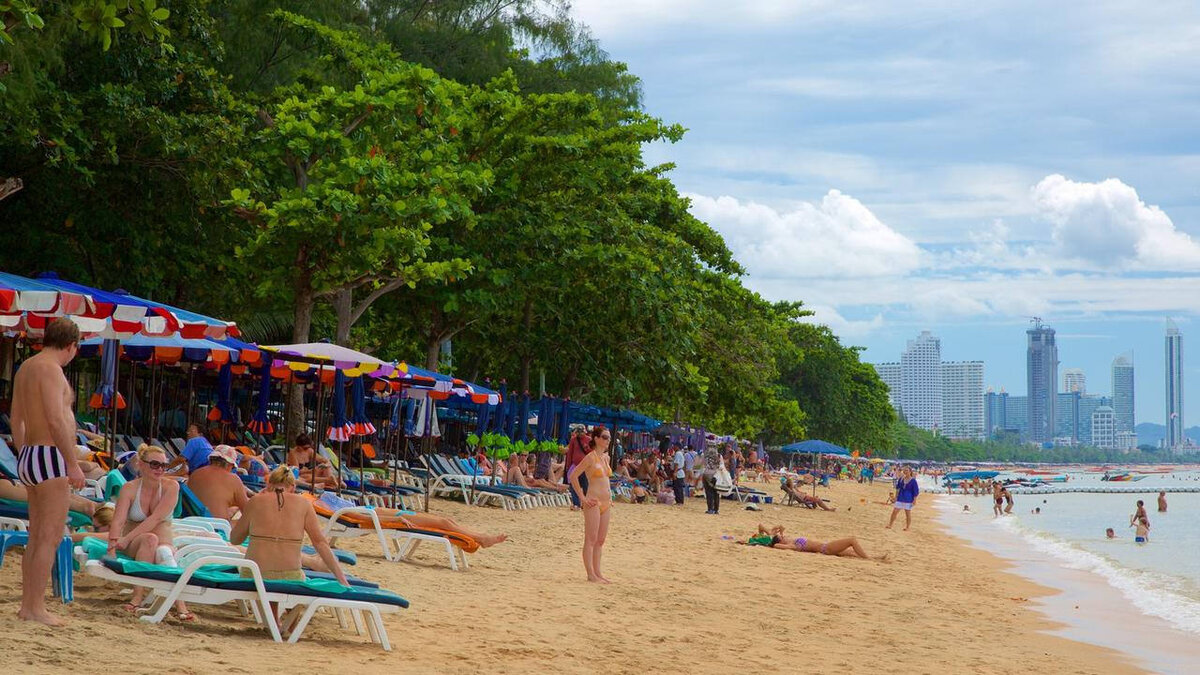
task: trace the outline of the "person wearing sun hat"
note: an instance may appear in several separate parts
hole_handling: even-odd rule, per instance
[[[246,488],[238,476],[230,470],[239,464],[239,452],[231,446],[222,444],[214,447],[208,458],[208,464],[190,472],[187,481],[187,486],[205,506],[213,517],[229,520],[235,511],[244,509],[248,499]]]

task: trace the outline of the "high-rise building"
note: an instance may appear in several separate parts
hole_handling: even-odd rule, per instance
[[[1112,402],[1111,397],[1091,395],[1081,395],[1077,404],[1077,416],[1078,422],[1077,437],[1081,443],[1090,443],[1094,435],[1092,424],[1093,416],[1096,410],[1102,407],[1111,407]]]
[[[1071,445],[1090,442],[1090,435],[1081,435],[1080,400],[1082,395],[1078,392],[1058,392],[1056,396],[1056,404],[1055,437],[1056,441],[1064,441]]]
[[[1016,432],[1022,440],[1027,440],[1029,433],[1028,397],[1022,395],[1016,396],[1009,394],[1005,402],[1006,404],[1006,414],[1007,425],[1006,430]]]
[[[1068,393],[1075,392],[1082,393],[1086,393],[1086,375],[1082,369],[1074,368],[1064,370],[1062,391]]]
[[[1044,325],[1040,319],[1034,319],[1034,327],[1027,330],[1027,378],[1028,412],[1028,439],[1033,442],[1042,443],[1053,441],[1056,429],[1055,421],[1057,374],[1058,360],[1054,329]]]
[[[1114,410],[1111,406],[1104,405],[1096,408],[1091,415],[1091,444],[1097,448],[1108,449],[1116,448],[1115,415]]]
[[[941,362],[942,386],[942,401],[941,424],[942,433],[948,437],[962,439],[982,439],[985,434],[985,419],[983,381],[984,377],[984,365],[982,361]]]
[[[1165,349],[1166,383],[1166,422],[1167,432],[1165,441],[1167,449],[1173,449],[1184,445],[1183,392],[1182,335],[1173,320],[1167,319],[1166,324]]]
[[[907,422],[913,426],[935,431],[942,427],[942,385],[940,340],[928,331],[923,331],[916,339],[908,341],[907,347],[901,356],[901,386],[900,407]]]
[[[880,378],[888,388],[888,392],[889,402],[895,410],[900,411],[901,373],[901,364],[893,362],[887,363],[873,364]]]
[[[1008,427],[1007,414],[1007,405],[1008,393],[1002,391],[998,393],[988,390],[984,397],[985,431],[986,435],[990,437],[998,433],[1006,431]]]
[[[1117,432],[1133,432],[1136,426],[1135,415],[1134,367],[1131,359],[1122,355],[1114,359],[1112,363],[1112,406],[1114,410]]]

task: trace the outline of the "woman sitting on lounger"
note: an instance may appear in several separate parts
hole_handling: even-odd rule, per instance
[[[108,536],[108,551],[110,555],[120,551],[142,562],[175,566],[171,522],[180,491],[179,483],[164,476],[170,463],[163,449],[144,444],[137,450],[141,472],[140,476],[122,486]],[[137,612],[147,591],[142,587],[135,587],[131,601],[124,606],[127,612]],[[195,618],[179,600],[176,604],[178,620],[191,622]]]
[[[803,537],[793,538],[786,536],[783,525],[777,525],[769,529],[759,523],[757,533],[746,540],[740,540],[735,543],[746,545],[768,546],[773,548],[823,554],[834,556],[855,557],[870,559],[855,537],[850,537],[824,542]],[[874,559],[886,562],[887,553]]]
[[[817,507],[827,511],[836,511],[836,508],[827,506],[823,500],[812,495],[807,494],[801,491],[790,477],[784,479],[781,489],[793,499],[807,506]]]
[[[280,466],[270,473],[266,488],[249,500],[242,512],[242,517],[235,522],[229,540],[231,544],[240,545],[250,538],[245,557],[256,562],[264,579],[302,581],[306,578],[301,568],[303,536],[307,533],[325,566],[342,585],[349,585],[339,564],[323,535],[317,515],[308,500],[295,494],[296,479],[288,466]],[[249,570],[242,569],[242,576],[250,576]]]

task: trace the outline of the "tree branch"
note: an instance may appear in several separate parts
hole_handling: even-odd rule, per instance
[[[0,200],[2,200],[9,196],[10,196],[23,188],[23,181],[19,178],[13,177],[0,181]]]
[[[373,106],[369,104],[368,105],[365,111],[349,123],[342,131],[343,136],[348,136],[356,130],[366,118],[370,115],[373,110]]]
[[[263,122],[266,127],[270,128],[274,128],[275,124],[274,120],[268,112],[264,109],[259,108],[256,113],[257,117]]]
[[[397,289],[404,284],[406,280],[402,277],[396,277],[375,289],[355,307],[351,310],[350,319],[350,324],[352,325],[357,322],[362,315],[370,306],[374,302],[387,293]]]

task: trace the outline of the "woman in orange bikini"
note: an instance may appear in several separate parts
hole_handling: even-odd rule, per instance
[[[609,478],[612,474],[607,451],[611,437],[610,432],[603,426],[596,426],[591,430],[589,444],[590,450],[583,460],[575,466],[568,478],[576,492],[583,495],[582,503],[584,519],[584,531],[583,560],[589,582],[610,583],[602,574],[600,568],[602,550],[610,522],[612,504]],[[586,492],[580,487],[580,472],[586,472],[588,483]]]

